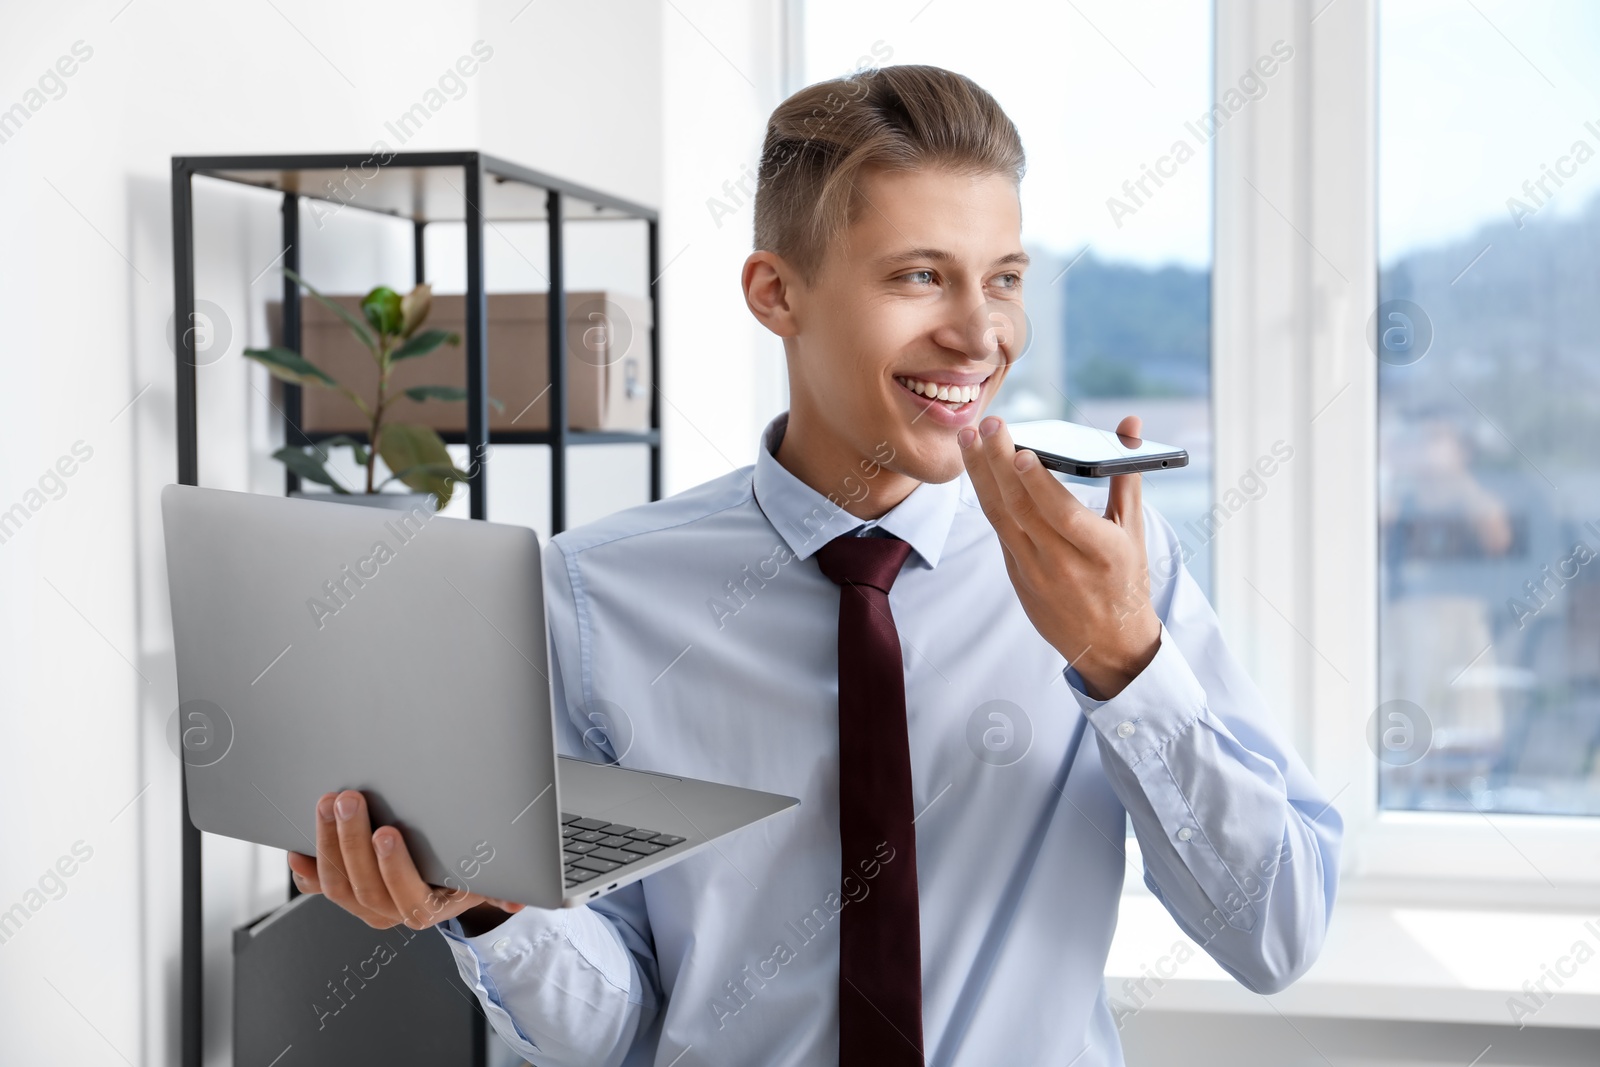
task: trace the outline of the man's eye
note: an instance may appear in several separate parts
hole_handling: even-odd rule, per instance
[[[928,284],[933,283],[934,277],[932,270],[919,270],[902,275],[902,279],[915,280],[925,276]]]
[[[1008,273],[1000,276],[1000,279],[1010,279],[1010,283],[1004,287],[1008,288],[1019,288],[1022,283],[1022,278],[1020,274],[1014,273]]]

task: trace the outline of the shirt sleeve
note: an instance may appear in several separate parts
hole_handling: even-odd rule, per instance
[[[468,938],[455,918],[437,926],[449,945],[463,981],[478,997],[492,1026],[511,1048],[537,1067],[622,1064],[636,1037],[649,1029],[663,1001],[642,885],[636,883],[585,906],[563,909],[524,908],[484,934]],[[609,724],[591,722],[582,715],[587,702],[564,686],[563,677],[572,677],[577,660],[579,604],[565,554],[554,540],[544,547],[544,574],[558,753],[592,759],[605,742]]]
[[[1128,812],[1143,856],[1145,883],[1189,936],[1248,989],[1260,993],[1278,992],[1304,973],[1320,952],[1336,891],[1342,819],[1298,755],[1279,733],[1273,715],[1248,674],[1226,648],[1215,613],[1183,563],[1184,547],[1165,518],[1148,506],[1144,509],[1153,603],[1162,622],[1158,651],[1150,664],[1117,695],[1103,702],[1086,696],[1082,678],[1070,666],[1064,671],[1078,705],[1094,730],[1105,772]]]

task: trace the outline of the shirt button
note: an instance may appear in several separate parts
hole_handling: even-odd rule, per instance
[[[1192,838],[1194,832],[1188,827],[1183,827],[1178,830],[1176,835],[1178,840],[1186,842]]]
[[[513,954],[512,943],[509,938],[502,937],[493,943],[492,950],[497,958],[501,960],[508,960]]]
[[[1116,731],[1117,735],[1122,738],[1127,738],[1133,735],[1136,729],[1134,724],[1130,721],[1124,721],[1117,726]]]

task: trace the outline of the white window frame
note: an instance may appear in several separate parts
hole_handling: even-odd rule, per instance
[[[1214,599],[1230,640],[1345,819],[1343,892],[1364,897],[1553,906],[1589,901],[1600,878],[1600,818],[1387,812],[1377,806],[1377,759],[1366,743],[1367,720],[1378,704],[1377,362],[1366,342],[1366,323],[1376,304],[1376,0],[1216,0],[1216,83],[1218,98],[1278,39],[1292,43],[1296,55],[1271,79],[1268,93],[1233,117],[1215,140],[1215,188],[1212,358],[1215,492],[1220,494],[1280,439],[1295,447],[1288,478],[1274,477],[1267,494],[1228,519],[1214,541]]]
[[[1213,540],[1213,598],[1229,640],[1345,820],[1341,894],[1347,897],[1527,906],[1587,906],[1600,880],[1600,818],[1389,812],[1377,807],[1377,759],[1366,743],[1367,721],[1378,702],[1376,360],[1366,343],[1366,323],[1376,304],[1376,0],[1215,0],[1214,78],[1218,100],[1279,39],[1293,45],[1296,54],[1268,79],[1268,93],[1233,115],[1215,139],[1212,353],[1215,500],[1280,440],[1294,446],[1294,459],[1270,480],[1268,493],[1230,517]],[[805,0],[779,0],[788,93],[802,83]]]

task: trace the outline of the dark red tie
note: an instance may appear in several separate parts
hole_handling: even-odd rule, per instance
[[[912,785],[901,648],[887,597],[911,546],[898,538],[844,535],[827,543],[816,553],[822,572],[841,587],[838,638],[840,769],[840,822],[842,878],[869,887],[865,897],[849,899],[840,914],[840,1067],[923,1067],[920,937]]]

